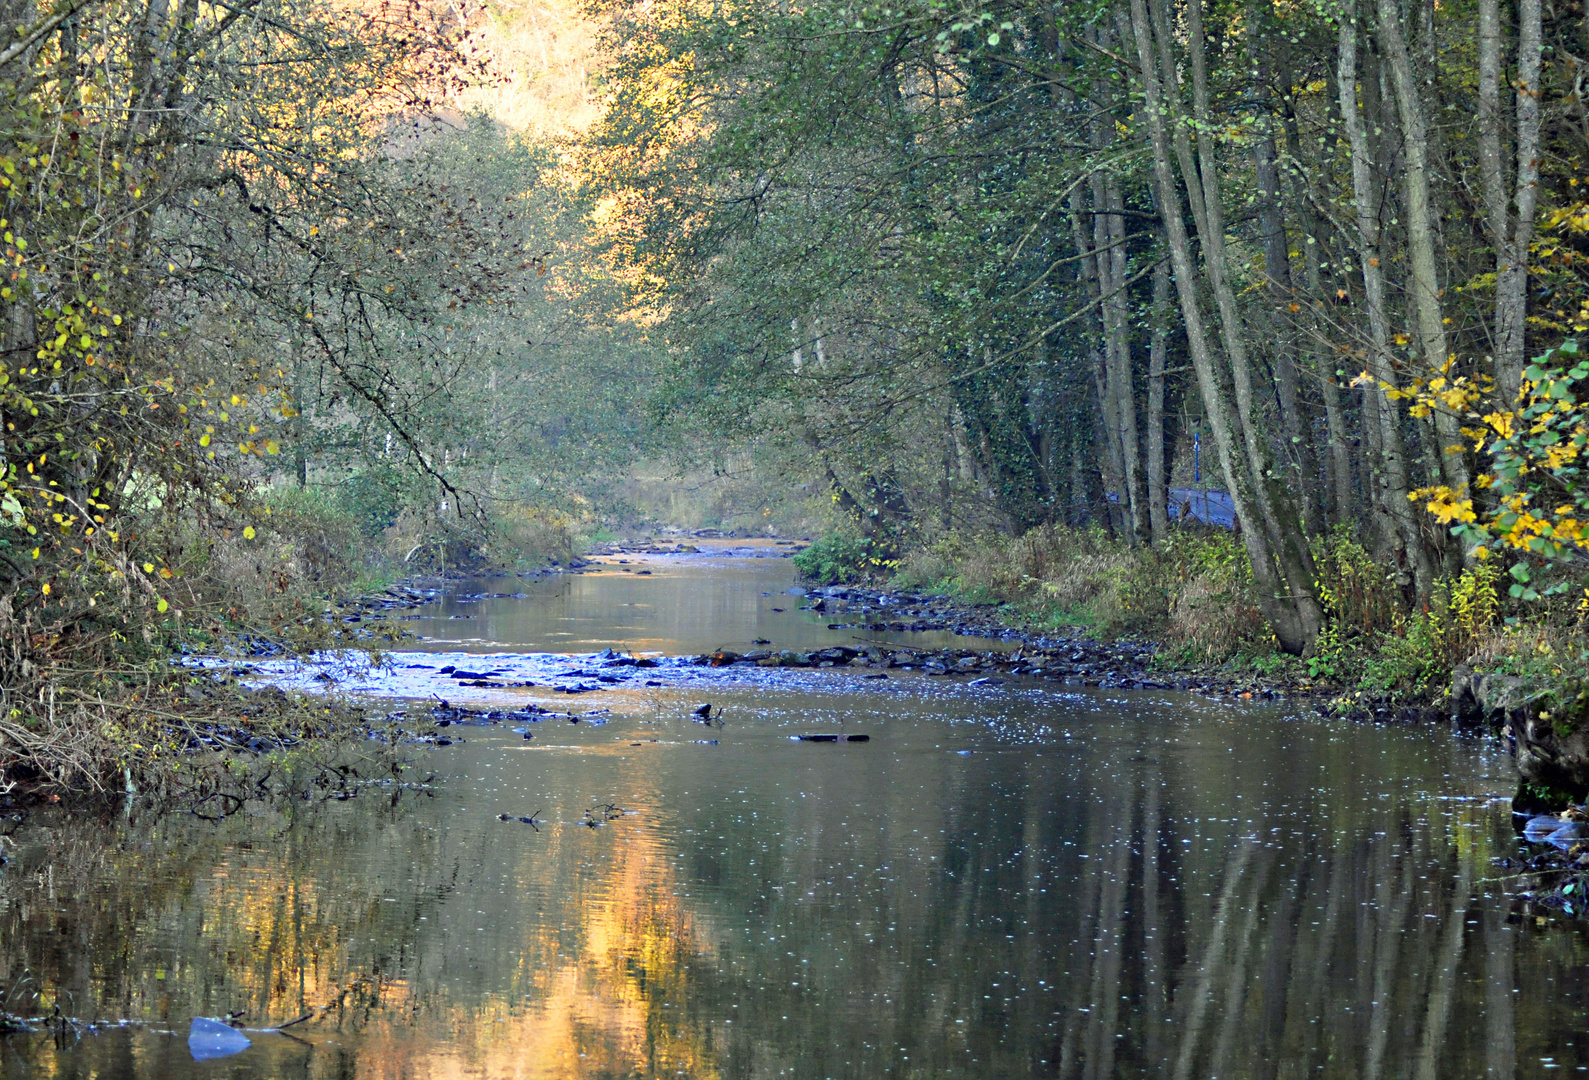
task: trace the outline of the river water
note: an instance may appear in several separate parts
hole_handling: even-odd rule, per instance
[[[252,809],[215,823],[183,815],[40,819],[7,842],[11,863],[0,871],[0,987],[11,1010],[136,1023],[74,1039],[38,1033],[0,1038],[0,1076],[11,1077],[603,1078],[1150,1077],[1514,1077],[1589,1071],[1589,950],[1572,919],[1519,916],[1499,891],[1497,859],[1517,852],[1507,804],[1513,766],[1494,746],[1435,729],[1338,723],[1276,707],[1151,691],[1094,691],[1011,679],[995,686],[908,672],[868,680],[855,670],[702,669],[668,665],[574,696],[545,685],[476,694],[581,713],[526,726],[466,727],[455,745],[418,750],[417,769],[438,774],[429,796],[375,787],[348,802]],[[763,638],[794,649],[851,638],[799,609],[787,560],[716,555],[629,559],[577,577],[471,587],[530,596],[440,601],[412,623],[430,639],[401,659],[405,692],[419,694],[443,653],[559,668],[607,646],[681,654]],[[255,1030],[312,1014],[284,1032],[252,1030],[241,1054],[196,1061],[187,1042],[190,1019],[236,1013]],[[816,732],[869,735],[867,742],[810,743],[791,737]],[[722,709],[721,727],[692,718],[703,701]]]

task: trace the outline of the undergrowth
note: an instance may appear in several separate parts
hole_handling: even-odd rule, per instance
[[[85,572],[59,575],[32,595],[0,597],[0,667],[21,675],[0,683],[0,796],[48,792],[113,793],[130,787],[170,786],[179,773],[187,786],[202,784],[205,770],[237,771],[238,764],[224,753],[192,752],[220,738],[273,747],[331,741],[363,723],[358,713],[317,695],[259,698],[178,663],[189,654],[308,654],[319,650],[350,649],[376,655],[401,637],[400,625],[369,617],[351,625],[335,615],[339,600],[381,589],[402,577],[440,572],[526,569],[573,558],[572,521],[565,514],[519,505],[498,506],[487,519],[450,516],[406,495],[398,502],[381,480],[355,475],[340,485],[259,487],[227,506],[149,497],[120,520],[124,536],[136,540],[136,557],[102,557]],[[26,550],[11,530],[0,529],[0,545]]]
[[[1176,530],[1157,548],[1125,543],[1103,530],[1042,526],[1019,537],[947,533],[900,558],[892,567],[893,586],[931,590],[970,602],[1003,604],[1010,619],[1032,629],[1080,628],[1102,639],[1128,634],[1152,638],[1160,645],[1155,664],[1164,669],[1219,667],[1272,679],[1348,691],[1351,700],[1431,701],[1443,695],[1460,664],[1560,685],[1589,672],[1589,604],[1522,605],[1508,596],[1497,567],[1482,561],[1437,579],[1424,602],[1414,605],[1390,561],[1369,550],[1343,525],[1315,538],[1312,548],[1318,594],[1327,620],[1312,650],[1303,658],[1280,654],[1252,594],[1251,569],[1238,536],[1216,530]],[[800,564],[808,576],[826,581],[884,578],[891,568],[868,564],[855,543],[829,538]]]
[[[841,532],[822,537],[795,555],[792,560],[805,577],[824,584],[844,584],[864,581],[894,569],[898,564],[886,547],[870,538],[861,535]]]
[[[1158,637],[1166,650],[1196,662],[1222,661],[1267,641],[1267,631],[1250,593],[1250,570],[1240,542],[1223,532],[1175,532],[1160,550],[1126,544],[1100,529],[1079,530],[1045,525],[1016,538],[951,533],[902,559],[894,580],[901,586],[920,587],[964,598],[1011,604],[1027,624],[1035,628],[1083,627],[1102,638],[1139,633]]]

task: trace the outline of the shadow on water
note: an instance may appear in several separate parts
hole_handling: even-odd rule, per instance
[[[422,754],[440,775],[433,797],[367,795],[311,808],[257,808],[215,824],[186,817],[39,820],[10,841],[0,880],[0,981],[9,1011],[139,1023],[83,1036],[46,1031],[0,1038],[4,1077],[856,1077],[1419,1077],[1544,1075],[1589,1069],[1583,1037],[1589,949],[1571,924],[1518,918],[1496,890],[1494,860],[1515,850],[1506,803],[1510,764],[1497,752],[1435,732],[1288,719],[1276,711],[1164,694],[978,688],[910,676],[871,683],[830,671],[784,686],[719,686],[720,730],[694,722],[699,695],[665,687],[611,696],[607,725],[542,721],[532,742],[501,728],[468,729],[462,743]],[[189,1018],[234,1013],[253,1029],[312,1014],[287,1032],[250,1031],[251,1046],[235,1056],[195,1062],[186,1045]],[[793,741],[814,730],[868,733],[868,743]]]

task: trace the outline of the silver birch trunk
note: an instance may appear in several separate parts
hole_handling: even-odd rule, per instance
[[[1396,409],[1385,387],[1396,387],[1396,375],[1389,361],[1389,339],[1384,272],[1381,264],[1378,199],[1365,124],[1357,101],[1357,27],[1351,6],[1344,9],[1338,32],[1338,87],[1340,109],[1352,159],[1353,192],[1357,216],[1355,243],[1363,280],[1369,325],[1368,370],[1376,385],[1365,389],[1364,408],[1372,408],[1378,438],[1377,501],[1392,523],[1391,535],[1420,598],[1428,595],[1433,575],[1421,542],[1415,508],[1409,498],[1408,466]]]
[[[1434,240],[1437,227],[1430,205],[1429,144],[1426,116],[1395,0],[1378,0],[1378,35],[1382,54],[1388,67],[1402,133],[1405,158],[1403,213],[1405,217],[1409,271],[1408,289],[1416,323],[1420,350],[1430,372],[1444,370],[1450,357],[1436,263]],[[1443,409],[1433,414],[1441,444],[1438,450],[1440,469],[1446,484],[1457,491],[1466,491],[1470,479],[1465,456],[1459,448],[1462,444],[1457,418]]]

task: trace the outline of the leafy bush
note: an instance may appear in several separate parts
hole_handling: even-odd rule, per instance
[[[342,483],[329,489],[329,495],[336,506],[357,521],[365,537],[376,537],[395,524],[405,502],[406,489],[414,486],[413,475],[391,468],[371,468],[355,472]]]
[[[1482,506],[1475,503],[1474,492],[1436,485],[1413,493],[1439,521],[1450,526],[1474,557],[1509,559],[1509,595],[1529,601],[1579,590],[1589,600],[1589,586],[1583,570],[1589,551],[1589,487],[1583,483],[1585,455],[1589,448],[1589,357],[1582,355],[1577,339],[1568,339],[1535,359],[1525,370],[1519,402],[1494,404],[1477,381],[1443,374],[1402,393],[1415,401],[1411,413],[1421,416],[1442,408],[1460,413],[1471,424],[1462,431],[1489,459],[1489,471],[1474,477],[1474,488],[1488,490]]]
[[[1372,641],[1373,649],[1364,662],[1359,687],[1377,693],[1422,693],[1447,684],[1455,666],[1472,658],[1496,622],[1499,613],[1498,570],[1492,564],[1480,564],[1454,578],[1437,579],[1427,608],[1398,619],[1392,627]]]
[[[1058,617],[1075,621],[1093,621],[1090,605],[1134,559],[1132,549],[1098,528],[1081,530],[1055,526],[1039,526],[1018,537],[952,532],[902,559],[896,580],[902,585],[925,586],[956,595],[1024,604],[1035,615],[1052,622]]]
[[[793,561],[804,577],[825,584],[852,583],[864,580],[882,571],[892,569],[898,564],[887,557],[885,549],[879,544],[868,538],[842,533],[836,533],[822,537],[795,555]]]
[[[507,568],[535,568],[550,562],[569,562],[575,554],[575,541],[569,516],[556,511],[521,505],[517,505],[498,512],[493,518],[491,536],[486,553],[494,564]],[[585,538],[587,542],[601,542],[600,537],[613,535],[600,529],[596,534]]]
[[[317,490],[284,487],[270,489],[264,494],[261,543],[251,547],[222,543],[216,548],[215,558],[225,559],[235,546],[235,557],[249,564],[265,558],[273,572],[290,574],[295,584],[304,586],[312,593],[346,585],[356,579],[373,554],[360,519]]]
[[[1168,600],[1166,642],[1188,659],[1205,662],[1218,662],[1243,653],[1272,649],[1273,638],[1251,592],[1251,567],[1244,547],[1234,535],[1221,532],[1172,532],[1158,557],[1172,573],[1166,592]]]
[[[1312,550],[1319,601],[1327,614],[1335,642],[1348,641],[1360,636],[1369,638],[1391,631],[1403,615],[1406,604],[1393,572],[1354,539],[1351,527],[1343,523],[1313,541]]]

